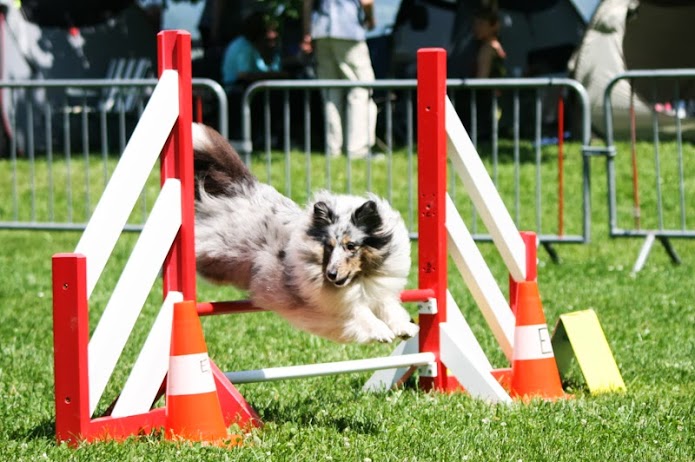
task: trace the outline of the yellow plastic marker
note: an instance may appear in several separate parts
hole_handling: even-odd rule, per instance
[[[551,340],[559,372],[563,379],[568,370],[573,356],[577,361],[591,394],[603,393],[613,391],[624,391],[626,387],[598,319],[594,311],[590,309],[561,315],[556,326]]]

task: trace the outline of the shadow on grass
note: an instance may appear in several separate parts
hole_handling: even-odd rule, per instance
[[[45,420],[32,428],[28,429],[22,429],[16,430],[10,433],[10,439],[18,441],[35,440],[44,440],[48,442],[53,442],[55,439],[55,419],[48,419],[50,420]]]
[[[389,396],[403,392],[410,393],[418,393],[417,378],[412,376],[396,390],[369,392],[362,391],[364,377],[356,376],[340,387],[342,391],[336,393],[332,389],[309,396],[298,396],[292,400],[288,397],[253,404],[263,422],[272,422],[278,425],[289,423],[300,426],[320,427],[333,430],[341,433],[348,430],[367,435],[374,435],[384,433],[384,418],[377,413],[365,413],[365,409],[373,408],[373,404],[387,401]],[[353,402],[356,406],[346,406],[346,402]]]
[[[313,397],[290,403],[282,403],[274,402],[263,408],[256,408],[264,422],[273,422],[279,425],[290,422],[296,425],[331,428],[339,432],[343,432],[348,428],[352,431],[363,434],[379,434],[382,430],[382,425],[378,417],[352,413],[348,413],[338,407],[345,403],[335,401],[335,407],[324,401],[320,404]],[[326,406],[333,407],[332,411],[325,411]]]

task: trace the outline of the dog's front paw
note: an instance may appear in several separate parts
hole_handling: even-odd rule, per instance
[[[393,328],[393,331],[396,336],[404,340],[411,338],[418,334],[420,329],[418,325],[410,322],[406,323]]]
[[[377,325],[376,322],[371,328],[369,334],[367,342],[391,343],[397,336],[387,325],[380,321]]]
[[[376,342],[383,343],[390,343],[394,341],[396,337],[395,333],[383,322],[375,318],[376,319],[370,320],[368,324],[362,323],[353,331],[352,337],[354,342],[363,344]]]

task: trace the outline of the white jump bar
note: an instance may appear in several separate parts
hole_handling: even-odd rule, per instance
[[[411,366],[422,366],[435,362],[435,355],[431,353],[418,353],[396,356],[379,357],[367,359],[343,361],[317,364],[291,366],[232,372],[226,372],[225,376],[234,384],[249,383],[322,376],[343,373],[348,373],[397,368]]]

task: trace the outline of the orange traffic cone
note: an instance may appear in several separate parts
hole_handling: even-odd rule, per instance
[[[226,446],[238,442],[238,437],[229,437],[225,425],[200,320],[197,313],[195,302],[185,301],[174,305],[169,367],[167,383],[166,401],[165,437],[171,440],[182,440],[208,442],[213,444]]]
[[[551,400],[566,397],[562,387],[540,298],[538,287],[535,281],[519,283],[517,287],[517,304],[511,384],[511,397],[529,398],[538,397]]]

